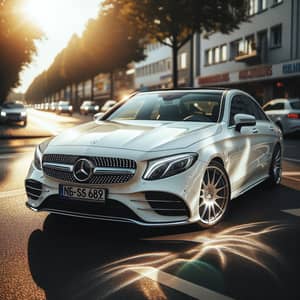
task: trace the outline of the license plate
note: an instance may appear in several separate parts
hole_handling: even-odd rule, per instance
[[[97,188],[93,188],[81,187],[73,186],[59,185],[59,193],[60,197],[70,199],[76,199],[90,201],[105,202],[106,198],[106,191],[105,189]]]

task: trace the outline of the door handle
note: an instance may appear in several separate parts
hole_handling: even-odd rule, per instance
[[[257,134],[258,133],[258,129],[257,128],[253,128],[252,131],[253,134]]]

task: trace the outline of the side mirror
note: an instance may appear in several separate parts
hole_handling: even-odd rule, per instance
[[[255,126],[256,124],[256,120],[254,116],[247,114],[236,114],[234,117],[234,121],[236,128],[237,131],[240,131],[242,127],[247,126]]]
[[[103,112],[99,112],[99,113],[94,114],[93,118],[95,121],[100,120],[101,120],[102,116],[103,118],[104,113]]]

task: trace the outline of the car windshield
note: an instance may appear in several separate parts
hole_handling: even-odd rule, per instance
[[[59,104],[60,105],[64,106],[69,105],[69,102],[67,101],[60,101]]]
[[[290,103],[291,107],[294,109],[300,109],[300,99],[293,99],[295,100],[291,100]]]
[[[107,119],[110,120],[142,120],[165,121],[183,121],[206,122],[217,122],[219,117],[220,103],[221,103],[222,93],[202,92],[155,92],[151,93],[139,94],[133,97],[127,102],[111,114]]]
[[[24,105],[20,103],[5,103],[1,106],[4,108],[12,109],[15,108],[24,108]]]

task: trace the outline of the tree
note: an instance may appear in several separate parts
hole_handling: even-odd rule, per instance
[[[248,0],[175,0],[105,0],[103,5],[105,10],[109,11],[117,6],[121,14],[126,21],[136,28],[137,31],[142,32],[149,42],[157,41],[172,48],[173,74],[173,85],[175,89],[178,84],[178,70],[177,55],[180,48],[193,37],[195,32],[210,34],[216,32],[228,33],[237,28],[240,23],[247,20]]]
[[[0,104],[4,102],[11,89],[17,86],[19,82],[19,74],[22,69],[31,62],[32,57],[36,52],[35,40],[42,38],[42,32],[28,19],[24,15],[21,8],[24,1],[22,0],[0,0],[0,67]]]

